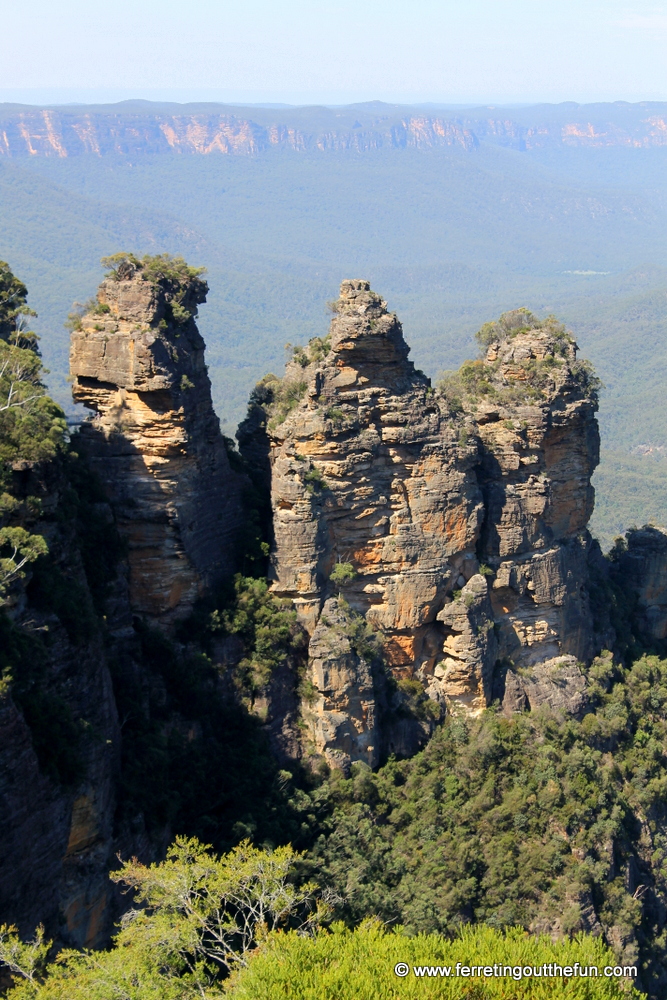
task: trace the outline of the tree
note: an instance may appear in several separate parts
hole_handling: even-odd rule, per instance
[[[22,942],[14,925],[0,925],[0,965],[6,965],[13,976],[19,977],[31,983],[36,983],[39,973],[43,972],[51,942],[44,942],[44,927],[41,925],[37,928],[33,939],[27,942]]]
[[[27,317],[33,317],[37,314],[27,306],[27,287],[12,272],[5,261],[0,261],[0,340],[14,343],[18,346],[34,346],[37,339],[36,335],[26,328]]]
[[[157,921],[177,932],[173,945],[193,973],[198,962],[211,963],[230,972],[235,966],[247,964],[248,953],[266,933],[296,919],[302,929],[312,923],[315,885],[308,882],[297,887],[293,882],[292,873],[300,855],[289,846],[270,851],[255,848],[246,840],[220,859],[193,838],[177,837],[164,862],[147,867],[135,860],[126,863],[111,877],[135,892],[137,901],[144,904],[148,910],[131,911],[126,920],[126,926],[149,927]]]
[[[0,529],[0,606],[5,602],[4,598],[8,587],[12,582],[25,576],[24,567],[48,552],[48,546],[42,535],[32,534],[20,527],[5,527]],[[2,551],[8,551],[10,555],[1,556]]]
[[[41,381],[42,365],[35,351],[10,345],[2,345],[0,356],[0,413],[14,408],[28,407],[36,400],[46,395],[46,389]]]
[[[37,349],[37,336],[27,329],[27,317],[36,315],[26,304],[27,290],[25,285],[14,276],[5,262],[0,262],[0,484],[7,486],[11,467],[16,461],[31,462],[53,457],[62,445],[66,429],[66,423],[63,411],[48,395],[42,378],[46,373]]]
[[[314,926],[322,916],[323,904],[315,901],[315,886],[311,883],[295,885],[294,870],[300,856],[289,846],[272,851],[255,848],[246,840],[221,858],[195,839],[178,837],[169,850],[165,862],[145,866],[133,858],[110,877],[131,891],[140,907],[126,913],[112,949],[102,952],[62,951],[55,962],[44,968],[44,959],[50,946],[39,929],[33,942],[22,944],[14,928],[0,928],[0,963],[8,965],[16,984],[8,993],[8,1000],[219,1000],[223,995],[222,981],[230,971],[247,966],[251,951],[272,931],[285,926],[304,931]]]
[[[352,564],[344,562],[338,562],[335,566],[330,575],[330,579],[334,584],[343,585],[354,580],[357,575]]]

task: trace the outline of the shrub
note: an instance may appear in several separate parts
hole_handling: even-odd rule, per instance
[[[64,413],[58,405],[48,397],[42,379],[45,373],[39,355],[33,349],[20,347],[0,341],[0,484],[9,482],[12,462],[19,461],[35,462],[54,457],[63,446],[66,426]]]
[[[401,678],[397,683],[397,688],[403,698],[401,706],[402,714],[412,716],[423,721],[432,720],[439,721],[444,713],[441,705],[427,696],[422,683],[416,678]]]
[[[583,1000],[610,1000],[614,998],[642,996],[629,983],[603,977],[603,968],[617,964],[612,953],[600,940],[583,934],[572,941],[553,942],[547,937],[531,937],[521,930],[501,931],[487,927],[463,927],[452,941],[434,934],[409,937],[400,932],[389,932],[379,922],[367,921],[353,932],[340,923],[309,938],[293,932],[273,934],[245,968],[234,977],[228,994],[235,1000],[276,1000],[279,996],[293,1000],[360,1000],[376,1000],[436,997],[445,1000],[537,1000],[555,996]],[[576,963],[599,968],[599,978],[514,978],[513,970],[552,964],[572,967]],[[512,971],[502,976],[465,978],[455,975],[457,962],[468,967],[510,967]],[[451,967],[451,976],[416,976],[412,968],[428,966]],[[401,979],[393,971],[398,962],[410,966],[409,975]]]
[[[321,472],[317,467],[313,466],[304,474],[304,482],[309,492],[316,490],[320,491],[327,488],[327,484]]]
[[[4,601],[4,597],[8,586],[14,581],[25,577],[24,567],[48,552],[48,546],[42,535],[32,534],[20,527],[5,527],[0,529],[0,606]]]
[[[14,275],[5,261],[0,261],[0,339],[17,347],[34,347],[38,338],[33,332],[28,330],[26,325],[28,318],[36,316],[35,312],[27,306],[27,298],[28,292],[24,283]]]
[[[298,404],[305,394],[307,389],[307,383],[303,380],[285,379],[281,381],[277,379],[270,383],[271,395],[271,402],[268,407],[270,416],[269,427],[274,428],[283,423],[289,414]]]
[[[497,321],[488,322],[474,335],[481,349],[485,354],[491,344],[511,339],[521,333],[533,330],[546,330],[556,342],[559,349],[559,353],[564,354],[567,349],[567,345],[573,343],[573,338],[562,323],[554,316],[550,315],[541,320],[526,308],[522,307],[502,314]]]
[[[126,252],[119,252],[101,259],[102,266],[109,269],[105,276],[120,281],[124,266],[128,265],[140,271],[143,279],[155,284],[161,283],[186,284],[201,277],[207,269],[203,267],[192,267],[180,256],[173,256],[167,253],[154,255],[145,255],[141,258],[137,258],[134,254]]]
[[[274,669],[291,653],[301,650],[304,636],[297,624],[296,614],[289,600],[282,600],[271,594],[267,580],[242,577],[239,573],[234,580],[234,597],[227,605],[215,610],[210,614],[208,626],[210,632],[237,636],[242,640],[245,654],[234,671],[235,680],[241,691],[252,699],[257,692],[266,686]]]

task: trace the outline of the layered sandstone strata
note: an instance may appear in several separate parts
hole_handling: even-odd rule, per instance
[[[517,115],[508,109],[496,118],[489,109],[480,117],[434,115],[385,105],[380,115],[369,106],[367,112],[358,105],[346,109],[320,109],[315,117],[310,107],[280,110],[209,105],[207,110],[174,105],[159,109],[131,109],[119,114],[118,109],[34,108],[5,105],[0,115],[0,158],[129,157],[143,155],[254,156],[278,148],[296,152],[353,150],[363,154],[382,148],[440,149],[454,147],[471,151],[482,143],[524,150],[566,147],[597,148],[617,147],[636,148],[664,147],[667,143],[667,118],[664,105],[655,105],[651,114],[644,105],[560,106],[543,118],[538,108]]]
[[[586,364],[576,360],[577,345],[561,326],[552,320],[539,325],[521,309],[484,328],[485,339],[490,342],[483,362],[462,368],[462,380],[472,371],[463,403],[475,421],[481,453],[476,473],[484,499],[485,515],[479,546],[482,560],[494,570],[491,593],[501,656],[511,657],[518,667],[529,667],[566,653],[585,661],[594,654],[588,595],[587,552],[591,542],[586,527],[593,509],[594,493],[590,479],[599,459],[599,434],[596,418],[596,380]],[[451,393],[451,385],[444,384],[445,394]]]
[[[598,445],[594,383],[588,369],[576,362],[576,344],[556,322],[540,323],[521,310],[484,329],[485,357],[448,377],[438,390],[411,364],[399,321],[364,280],[343,282],[328,336],[296,350],[282,381],[269,376],[256,390],[248,421],[238,434],[244,451],[256,464],[267,454],[274,520],[273,587],[277,594],[291,598],[311,637],[311,680],[317,692],[306,713],[313,747],[336,764],[342,755],[374,764],[383,750],[411,751],[449,704],[477,712],[492,701],[494,669],[501,662],[522,668],[567,656],[582,660],[593,654],[586,567],[587,523],[594,500],[589,478],[596,464]],[[329,622],[331,601],[339,595],[380,637],[390,682],[381,695],[366,663],[354,658],[341,640],[338,655]],[[412,733],[405,733],[408,708],[415,718]]]
[[[79,321],[72,335],[70,360],[74,400],[93,410],[96,415],[82,426],[81,440],[107,490],[120,532],[128,541],[130,601],[134,613],[165,623],[188,610],[204,586],[213,584],[233,568],[234,542],[241,521],[239,476],[232,472],[211,400],[210,385],[204,360],[204,344],[193,319],[208,290],[205,281],[182,261],[163,258],[137,260],[129,255],[117,262],[98,290],[97,299]]]

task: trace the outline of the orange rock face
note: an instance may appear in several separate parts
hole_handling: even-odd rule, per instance
[[[274,592],[290,598],[319,650],[325,603],[342,596],[349,610],[348,630],[360,619],[374,630],[384,651],[385,687],[375,678],[372,725],[355,709],[355,739],[336,737],[352,724],[341,719],[348,699],[369,701],[370,663],[359,664],[360,687],[356,694],[349,653],[340,669],[334,669],[329,631],[327,672],[311,650],[312,681],[320,696],[307,711],[313,747],[338,765],[343,757],[375,763],[385,751],[411,752],[449,706],[477,712],[492,701],[495,665],[507,658],[522,667],[568,653],[585,660],[591,651],[591,628],[586,587],[587,522],[594,503],[590,477],[598,458],[594,391],[587,368],[577,369],[576,345],[559,326],[539,323],[522,311],[503,317],[482,361],[464,366],[455,385],[438,390],[411,364],[399,321],[364,281],[344,281],[328,337],[296,351],[283,380],[267,379],[257,388],[247,423],[238,434],[248,456],[268,455],[274,523],[272,570]]]
[[[96,415],[82,426],[82,441],[107,489],[119,528],[128,543],[130,602],[135,613],[166,624],[187,612],[201,590],[233,569],[234,539],[240,523],[240,478],[231,470],[211,400],[209,382],[204,361],[204,345],[194,321],[197,305],[205,299],[207,285],[197,276],[149,280],[141,263],[127,262],[101,284],[96,307],[81,318],[80,329],[73,331],[70,360],[74,399],[93,410]]]

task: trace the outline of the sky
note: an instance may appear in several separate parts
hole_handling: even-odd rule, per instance
[[[103,102],[133,98],[182,101],[211,100],[238,103],[336,104],[375,100],[403,103],[509,103],[667,100],[667,3],[612,0],[265,0],[61,0],[0,0],[5,41],[0,68],[0,100],[33,103]]]

